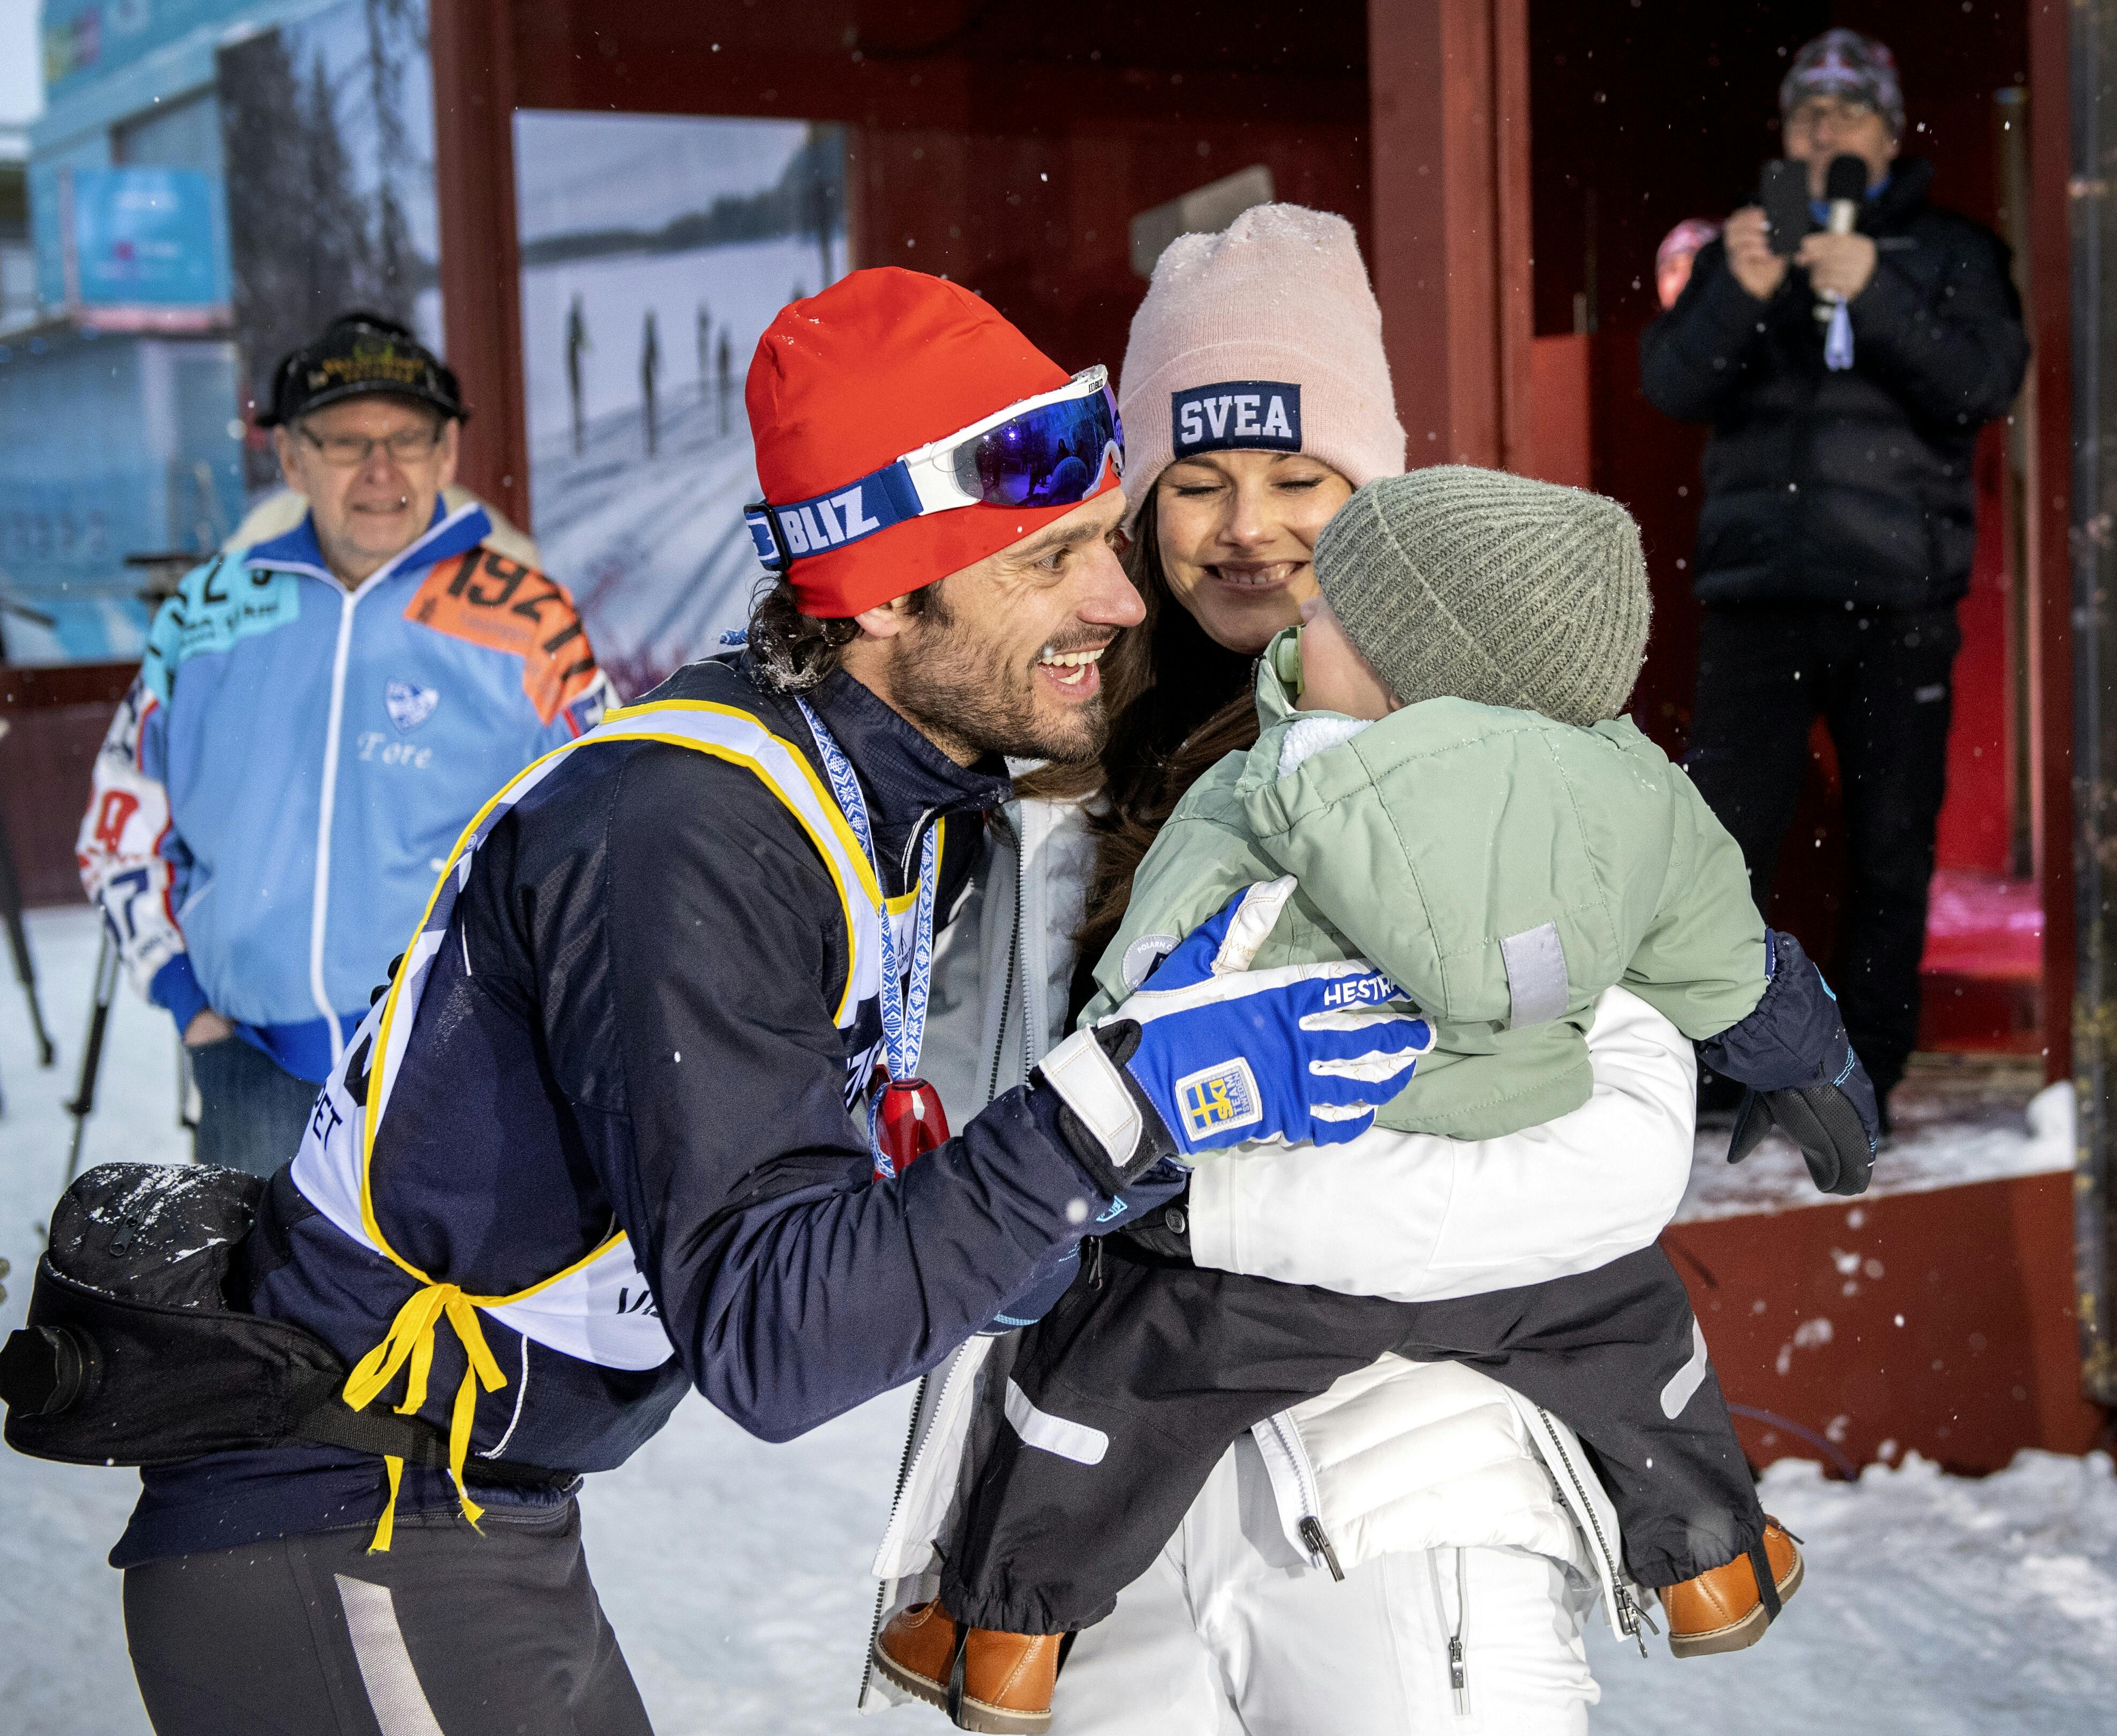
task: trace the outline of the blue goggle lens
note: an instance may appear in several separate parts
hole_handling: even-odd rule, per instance
[[[1097,484],[1106,457],[1114,454],[1121,474],[1123,464],[1122,427],[1114,397],[1107,388],[1086,397],[1052,404],[1026,412],[956,449],[952,464],[958,484],[986,504],[1031,508],[1076,504],[1090,496]]]

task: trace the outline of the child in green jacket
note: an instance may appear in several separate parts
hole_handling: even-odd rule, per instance
[[[1858,1194],[1872,1166],[1874,1100],[1826,986],[1791,937],[1768,932],[1753,906],[1740,852],[1681,771],[1618,713],[1644,656],[1649,603],[1637,527],[1617,504],[1585,492],[1464,467],[1437,467],[1368,484],[1333,518],[1314,551],[1321,596],[1268,649],[1258,674],[1259,741],[1211,769],[1183,798],[1138,870],[1125,921],[1099,966],[1091,1023],[1149,980],[1160,958],[1248,886],[1292,880],[1252,968],[1363,958],[1434,1026],[1435,1045],[1375,1118],[1395,1130],[1487,1138],[1544,1123],[1584,1103],[1592,1087],[1584,1036],[1598,998],[1613,985],[1630,989],[1701,1046],[1713,1069],[1752,1087],[1732,1154],[1743,1156],[1774,1120],[1801,1146],[1820,1187]],[[1094,1467],[1068,1462],[1002,1429],[979,1466],[943,1572],[940,1605],[975,1641],[1059,1633],[1095,1621],[1159,1549],[1229,1439],[1386,1352],[1473,1362],[1574,1425],[1617,1504],[1632,1576],[1663,1591],[1679,1655],[1754,1644],[1800,1576],[1798,1551],[1762,1514],[1681,1284],[1658,1248],[1523,1290],[1418,1304],[1340,1295],[1197,1267],[1166,1231],[1107,1239],[1107,1254],[1021,1341],[1012,1377],[1034,1406],[1102,1430],[1111,1444]],[[1193,1151],[1238,1138],[1244,1105],[1238,1066],[1177,1133]],[[876,1660],[902,1687],[922,1690],[886,1629]]]

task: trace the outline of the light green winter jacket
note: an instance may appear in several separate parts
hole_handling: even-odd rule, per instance
[[[1592,1086],[1584,1037],[1598,995],[1619,984],[1647,1000],[1694,1041],[1714,1036],[1754,1010],[1766,986],[1764,935],[1738,848],[1684,775],[1626,718],[1578,729],[1531,713],[1448,699],[1426,700],[1367,724],[1326,712],[1296,712],[1268,654],[1258,665],[1259,741],[1213,766],[1185,795],[1138,869],[1125,920],[1095,971],[1099,991],[1083,1018],[1098,1018],[1126,995],[1125,959],[1142,966],[1252,883],[1294,874],[1300,884],[1254,961],[1257,967],[1362,957],[1387,974],[1436,1025],[1436,1048],[1377,1120],[1398,1130],[1488,1138],[1543,1123],[1585,1103]]]

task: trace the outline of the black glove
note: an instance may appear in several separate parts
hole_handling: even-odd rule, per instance
[[[1699,1046],[1701,1059],[1711,1070],[1747,1087],[1731,1137],[1727,1161],[1741,1162],[1776,1124],[1800,1150],[1818,1188],[1825,1193],[1848,1196],[1862,1194],[1869,1185],[1880,1129],[1877,1099],[1870,1080],[1849,1042],[1835,996],[1794,937],[1767,930],[1767,988],[1755,1010],[1732,1027]]]
[[[1124,1065],[1140,1046],[1141,1026],[1135,1021],[1109,1021],[1091,1032],[1077,1032],[1058,1046],[1031,1072],[1031,1090],[1050,1090],[1059,1098],[1058,1130],[1067,1147],[1106,1198],[1118,1205],[1102,1229],[1112,1229],[1128,1211],[1137,1214],[1164,1203],[1188,1180],[1180,1152],[1158,1108]],[[1123,1120],[1122,1108],[1128,1103],[1137,1124],[1133,1145],[1127,1153],[1110,1151],[1105,1133],[1090,1124],[1072,1106],[1091,1097],[1103,1126],[1114,1128]],[[1080,1070],[1069,1058],[1090,1044],[1100,1050],[1111,1065],[1099,1076],[1093,1067]],[[1136,1189],[1142,1197],[1127,1207],[1122,1204]],[[1076,1081],[1076,1072],[1086,1072],[1086,1081]],[[1103,1233],[1090,1227],[1084,1234]]]
[[[1869,1134],[1852,1092],[1833,1082],[1770,1092],[1747,1088],[1736,1119],[1727,1158],[1733,1164],[1747,1157],[1774,1124],[1800,1150],[1817,1187],[1825,1194],[1852,1196],[1864,1193],[1870,1182],[1876,1140]],[[1855,1055],[1852,1062],[1870,1104],[1874,1094]]]

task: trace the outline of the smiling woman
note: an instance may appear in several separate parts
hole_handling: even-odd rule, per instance
[[[1252,655],[1286,625],[1286,615],[1317,593],[1312,558],[1315,538],[1353,489],[1346,477],[1310,455],[1261,451],[1206,452],[1171,464],[1155,488],[1156,542],[1165,581],[1174,598],[1218,644]]]
[[[1132,330],[1119,393],[1128,451],[1126,567],[1147,607],[1146,630],[1124,636],[1105,661],[1103,681],[1114,724],[1100,770],[1107,806],[1094,822],[1097,847],[1075,976],[1077,1004],[1088,993],[1087,975],[1122,917],[1137,864],[1183,792],[1219,757],[1252,743],[1257,726],[1248,695],[1253,658],[1317,591],[1311,558],[1317,536],[1357,485],[1404,469],[1404,435],[1395,413],[1379,315],[1350,225],[1340,217],[1286,205],[1252,207],[1219,235],[1182,237],[1163,254]]]

